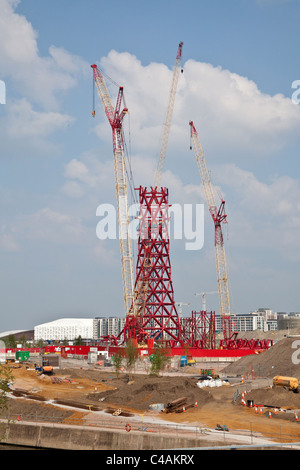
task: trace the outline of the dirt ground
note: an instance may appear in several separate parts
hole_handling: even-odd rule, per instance
[[[124,372],[118,379],[115,372],[90,368],[55,369],[55,376],[38,375],[32,366],[27,367],[23,366],[12,370],[14,378],[11,388],[14,398],[9,398],[9,412],[16,417],[20,415],[36,417],[40,420],[55,419],[62,422],[70,422],[75,417],[83,422],[90,409],[108,411],[121,409],[124,414],[147,414],[169,422],[196,425],[202,427],[215,428],[217,424],[226,425],[229,430],[242,430],[259,432],[267,437],[271,434],[282,435],[288,434],[291,438],[300,440],[300,424],[295,417],[295,412],[300,412],[300,394],[279,390],[270,389],[268,380],[264,379],[263,386],[260,378],[242,382],[236,377],[234,383],[229,382],[221,387],[198,388],[197,384],[198,378],[189,376],[187,373],[179,375],[172,374],[156,377],[136,373],[130,381]],[[159,403],[166,404],[181,397],[187,397],[187,404],[194,405],[181,413],[149,412],[149,405]],[[263,413],[253,407],[242,406],[241,393],[246,392],[246,400],[252,400],[256,404],[263,407]],[[74,409],[58,407],[56,403],[74,405]],[[275,414],[274,406],[285,410]]]

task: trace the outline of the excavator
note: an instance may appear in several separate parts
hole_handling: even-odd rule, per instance
[[[46,375],[53,375],[54,371],[53,370],[53,366],[49,364],[49,360],[44,358],[43,357],[42,366],[35,366],[35,369],[39,375],[45,374]]]

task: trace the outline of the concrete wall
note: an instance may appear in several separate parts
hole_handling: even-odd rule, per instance
[[[0,442],[4,444],[11,444],[21,446],[28,446],[40,448],[76,450],[151,450],[201,447],[215,445],[212,441],[205,440],[205,437],[199,435],[199,439],[179,436],[172,437],[167,435],[162,435],[144,432],[137,432],[115,431],[107,429],[100,429],[95,427],[73,426],[58,424],[32,423],[19,422],[15,423],[3,424],[5,431],[0,433],[5,436]],[[231,443],[227,441],[227,445]]]

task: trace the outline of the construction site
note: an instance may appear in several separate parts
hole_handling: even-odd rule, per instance
[[[217,343],[215,325],[215,312],[204,309],[199,312],[193,311],[190,316],[182,318],[177,309],[172,278],[169,226],[170,218],[169,210],[171,202],[168,189],[162,185],[163,171],[165,163],[178,82],[183,69],[181,65],[183,41],[178,46],[170,91],[155,180],[150,187],[137,186],[129,188],[128,176],[133,173],[126,157],[123,129],[123,121],[129,111],[124,100],[124,88],[120,86],[115,107],[113,104],[103,74],[96,64],[90,65],[93,71],[94,87],[97,91],[112,132],[112,141],[119,235],[121,266],[123,289],[125,324],[123,331],[117,337],[110,335],[102,339],[107,345],[121,347],[130,339],[141,347],[163,344],[171,348],[174,356],[179,354],[177,348],[188,348],[192,350],[192,355],[203,355],[203,351],[230,351],[239,351],[241,355],[267,349],[272,344],[271,340],[252,339],[247,341],[238,337],[237,332],[232,329],[233,322],[230,303],[227,268],[224,239],[221,225],[228,222],[225,210],[225,202],[222,197],[218,206],[200,140],[193,121],[189,121],[191,146],[194,151],[199,173],[199,180],[202,184],[208,209],[214,225],[214,237],[216,276],[223,336]],[[139,211],[138,216],[138,235],[136,268],[134,273],[133,250],[129,211],[129,190],[138,192]],[[96,116],[95,108],[91,115]]]
[[[46,369],[42,371],[37,363],[40,355],[33,353],[28,360],[8,362],[7,366],[13,377],[9,385],[7,408],[2,410],[2,445],[13,445],[23,447],[62,449],[142,450],[186,448],[232,448],[267,449],[298,448],[300,440],[299,418],[300,414],[300,400],[299,385],[300,365],[291,360],[298,336],[283,337],[270,348],[259,354],[247,355],[236,360],[224,361],[201,359],[189,366],[180,367],[180,362],[170,362],[157,374],[151,374],[149,357],[139,355],[132,371],[128,370],[125,362],[118,372],[112,363],[104,364],[102,360],[92,364],[83,356],[63,357],[59,354],[45,354],[48,358]]]
[[[169,230],[171,196],[167,187],[161,186],[178,80],[183,70],[181,63],[183,43],[179,42],[177,51],[155,181],[147,187],[137,186],[139,202],[137,256],[135,270],[130,229],[128,194],[128,174],[132,171],[127,166],[122,125],[128,111],[124,101],[124,89],[120,86],[114,107],[103,74],[96,64],[91,65],[93,72],[93,81],[112,131],[112,142],[119,234],[125,326],[119,336],[106,335],[95,346],[99,355],[105,350],[110,361],[105,365],[100,360],[89,364],[86,354],[65,354],[65,347],[58,350],[47,348],[30,355],[30,360],[8,363],[13,378],[9,386],[7,410],[3,410],[2,417],[11,421],[4,434],[3,443],[38,447],[145,450],[169,448],[211,448],[231,446],[278,448],[285,446],[296,447],[300,445],[300,395],[299,390],[300,364],[295,354],[299,339],[297,330],[289,335],[276,331],[276,341],[270,331],[260,335],[256,330],[250,338],[234,330],[234,315],[231,311],[225,248],[222,226],[227,220],[224,198],[217,203],[195,121],[189,121],[191,145],[199,171],[199,176],[214,229],[216,280],[222,329],[220,334],[215,329],[215,311],[195,311],[183,318],[177,308],[172,280],[171,253]],[[113,437],[94,437],[91,445],[88,437],[74,438],[68,433],[67,442],[59,434],[59,425],[65,431],[92,433],[111,432]],[[167,350],[168,361],[157,374],[151,373],[151,357],[159,350]],[[133,371],[129,371],[124,364],[126,346],[131,341],[138,352]],[[115,368],[114,357],[120,352],[123,357],[123,364],[119,371]],[[47,370],[36,365],[41,356],[48,358]],[[55,423],[57,434],[44,431],[49,423]],[[51,366],[52,357],[60,360]],[[25,430],[21,426],[34,426]]]

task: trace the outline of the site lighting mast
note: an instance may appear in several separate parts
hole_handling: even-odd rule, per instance
[[[222,326],[225,343],[231,337],[230,314],[230,305],[228,284],[226,262],[225,250],[221,224],[226,222],[225,205],[225,201],[221,200],[220,208],[217,207],[212,186],[207,168],[204,154],[197,131],[192,121],[190,121],[191,139],[195,154],[205,194],[206,201],[214,223],[215,231],[215,241],[214,239],[218,288],[220,311],[222,322]]]
[[[128,111],[126,107],[121,110],[123,98],[123,87],[120,86],[115,108],[112,104],[108,90],[102,74],[96,65],[92,65],[94,81],[107,118],[112,129],[114,168],[116,192],[119,230],[119,234],[122,274],[123,290],[125,315],[129,315],[128,314],[133,302],[134,279],[133,260],[132,248],[130,231],[129,208],[128,200],[127,179],[125,160],[123,132],[122,125],[124,116]],[[91,112],[95,117],[95,110]]]

